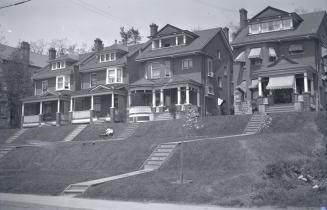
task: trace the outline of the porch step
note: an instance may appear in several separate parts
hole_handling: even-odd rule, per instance
[[[253,114],[251,118],[246,127],[243,133],[246,134],[253,134],[257,133],[261,130],[266,118],[266,115],[260,114]]]
[[[150,156],[145,160],[141,167],[141,169],[152,169],[152,170],[160,168],[165,161],[169,158],[174,150],[178,144],[179,143],[162,143],[164,144],[159,144],[154,150]]]
[[[166,120],[170,120],[174,119],[174,117],[172,113],[168,112],[163,112],[165,113],[156,113],[154,117],[154,120],[157,121]]]
[[[13,142],[15,140],[27,130],[28,129],[22,129],[18,131],[15,133],[15,134],[5,141],[5,143],[9,143],[8,144]]]
[[[266,109],[266,113],[275,113],[290,112],[294,112],[296,111],[294,105],[274,105],[272,106],[268,106]]]
[[[84,124],[80,125],[76,128],[67,136],[64,138],[66,139],[62,140],[66,142],[71,141],[80,133],[87,127],[87,124]]]

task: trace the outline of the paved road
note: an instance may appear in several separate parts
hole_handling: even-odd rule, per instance
[[[280,208],[265,207],[249,209],[247,208],[229,208],[213,206],[195,205],[166,204],[164,203],[152,203],[130,202],[119,201],[97,200],[64,197],[60,196],[40,196],[36,195],[16,194],[12,194],[0,193],[0,210],[22,210],[20,209],[29,210],[96,210],[260,210],[276,210]],[[291,208],[287,208],[287,210],[313,210],[318,208]]]

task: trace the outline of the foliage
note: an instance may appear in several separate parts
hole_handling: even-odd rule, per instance
[[[326,137],[327,137],[327,112],[319,112],[319,113],[316,117],[316,123],[320,132]]]
[[[6,38],[3,31],[1,29],[0,32],[0,44],[5,44],[6,42]],[[1,23],[0,26],[1,28]]]
[[[121,27],[120,30],[120,34],[122,43],[126,45],[129,44],[136,44],[140,42],[141,40],[140,32],[136,29],[133,27],[127,30],[126,31],[124,27]]]
[[[192,105],[188,105],[186,109],[186,116],[184,119],[182,127],[185,128],[187,136],[191,132],[195,130],[199,129],[203,127],[203,124],[200,122],[199,117],[200,116],[198,110],[197,106]]]
[[[29,68],[29,62],[24,59],[20,50],[18,49],[12,54],[10,59],[6,66],[4,71],[4,75],[6,86],[6,93],[8,100],[8,105],[10,113],[11,118],[11,127],[18,127],[20,120],[20,115],[21,99],[31,94],[32,93],[32,89],[31,72]]]

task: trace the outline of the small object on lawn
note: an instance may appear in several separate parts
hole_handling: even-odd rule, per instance
[[[306,182],[308,181],[307,178],[306,178],[302,175],[301,175],[297,178],[300,180],[302,180]]]
[[[108,136],[112,136],[113,134],[113,129],[109,128],[108,127],[105,131],[105,134]]]
[[[95,145],[95,141],[94,142],[93,140],[92,145]]]
[[[318,189],[319,187],[317,184],[312,187],[314,189]]]

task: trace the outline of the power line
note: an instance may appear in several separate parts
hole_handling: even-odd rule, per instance
[[[0,9],[2,9],[10,7],[15,6],[26,3],[32,0],[26,0],[24,1],[23,1],[12,4],[4,6],[1,6]]]

